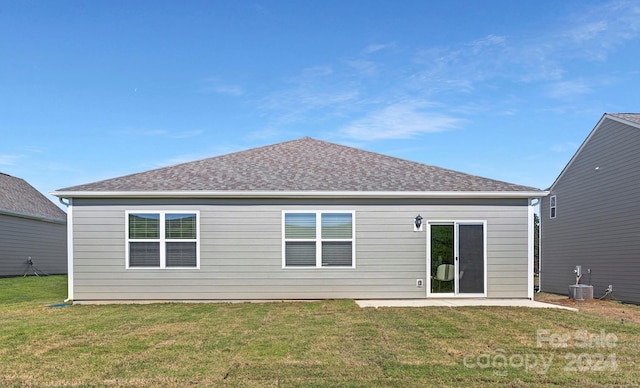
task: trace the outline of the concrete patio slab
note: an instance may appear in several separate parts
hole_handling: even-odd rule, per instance
[[[564,309],[577,312],[579,310],[575,308],[534,301],[527,299],[421,299],[393,300],[355,300],[360,307],[372,307],[376,308],[381,307],[452,307],[475,306],[491,306],[514,307],[545,308],[551,308]]]

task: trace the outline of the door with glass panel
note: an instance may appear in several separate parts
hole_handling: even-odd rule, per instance
[[[429,224],[427,236],[428,240],[428,270],[430,282],[427,295],[436,296],[485,296],[485,222],[435,222]]]

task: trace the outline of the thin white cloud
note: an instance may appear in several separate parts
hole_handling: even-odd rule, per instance
[[[320,66],[315,66],[303,69],[303,70],[300,76],[293,78],[301,81],[312,80],[318,77],[322,77],[327,76],[333,74],[333,67],[326,65],[318,65]]]
[[[566,142],[568,143],[557,144],[553,145],[550,149],[552,152],[556,153],[560,153],[575,152],[578,147],[578,144],[571,142]]]
[[[405,139],[414,137],[420,134],[446,131],[457,127],[464,123],[461,119],[429,111],[430,104],[424,102],[411,101],[394,104],[373,112],[363,118],[354,121],[339,131],[345,137],[357,140],[366,140]]]
[[[560,81],[552,84],[548,86],[548,91],[547,93],[549,97],[562,100],[570,100],[578,96],[591,93],[592,91],[591,87],[587,83],[583,81]]]
[[[303,69],[298,75],[286,79],[287,87],[275,91],[263,98],[259,106],[263,111],[268,113],[272,121],[266,126],[271,127],[278,127],[302,121],[308,121],[311,116],[318,117],[320,113],[326,118],[340,114],[352,104],[356,104],[359,96],[359,90],[352,84],[344,81],[344,74],[335,75],[332,66],[316,66]]]
[[[141,169],[156,168],[161,168],[190,162],[206,158],[207,156],[195,154],[186,154],[180,155],[170,158],[161,160],[154,161],[149,164],[145,164]]]
[[[139,170],[142,171],[153,168],[161,168],[205,159],[213,157],[227,154],[241,151],[252,147],[245,144],[217,144],[212,147],[199,152],[180,154],[169,158],[152,161],[139,166]]]
[[[628,41],[640,38],[640,6],[637,2],[619,1],[609,1],[589,7],[581,7],[572,15],[563,20],[562,28],[550,32],[541,37],[537,42],[537,46],[543,49],[546,61],[554,59],[557,61],[569,59],[593,62],[606,62],[611,54]]]
[[[601,20],[581,25],[579,25],[572,29],[568,31],[568,35],[571,39],[577,43],[582,43],[591,40],[600,36],[607,31],[607,21]]]
[[[164,130],[155,129],[137,128],[126,128],[121,130],[116,131],[116,134],[121,135],[131,136],[150,137],[159,136],[163,136],[167,135],[168,131]]]
[[[245,93],[243,88],[237,85],[227,83],[220,81],[218,78],[212,77],[200,81],[200,92],[208,94],[212,93],[228,95],[232,96],[237,97],[244,95]]]
[[[169,135],[170,138],[178,139],[182,139],[195,137],[200,135],[205,132],[202,130],[191,130],[193,131],[174,132]]]
[[[357,90],[333,90],[317,91],[302,89],[293,89],[278,92],[268,97],[262,105],[262,108],[286,111],[281,117],[289,117],[289,120],[283,120],[286,122],[294,122],[302,119],[301,114],[314,110],[322,109],[333,106],[339,109],[338,106],[354,100],[358,95]]]
[[[119,135],[123,135],[135,137],[159,137],[175,139],[182,139],[189,138],[201,135],[205,131],[201,130],[177,131],[172,131],[161,129],[132,128],[131,128],[121,130],[114,132]]]
[[[368,54],[372,54],[386,49],[394,47],[395,43],[386,43],[382,44],[372,44],[368,45],[365,49],[362,50],[362,53],[366,55]]]
[[[494,35],[489,35],[455,47],[434,47],[420,50],[415,57],[415,62],[421,67],[410,75],[408,82],[408,88],[420,89],[435,93],[446,91],[468,93],[474,91],[476,83],[493,78],[505,76],[505,68],[508,62],[510,48],[505,37]]]
[[[304,123],[317,127],[319,123],[340,121],[350,123],[343,126],[339,135],[354,141],[411,137],[419,134],[451,129],[460,124],[459,118],[471,113],[486,112],[499,115],[512,115],[541,94],[555,105],[543,109],[577,109],[574,99],[592,94],[603,84],[603,75],[587,75],[579,69],[582,63],[607,60],[607,56],[627,41],[640,37],[640,4],[621,1],[592,6],[577,6],[575,14],[542,26],[534,35],[506,35],[498,27],[491,33],[451,46],[398,47],[395,43],[376,43],[365,47],[352,57],[301,69],[296,75],[285,78],[282,85],[260,100],[259,106],[266,120],[260,135],[291,133],[294,124]],[[447,115],[411,101],[440,101],[448,106]],[[542,84],[529,95],[520,94],[520,85],[532,83]],[[471,92],[475,97],[475,107],[463,102]],[[504,94],[506,89],[511,98],[498,100],[495,96]],[[374,59],[376,55],[385,56],[385,62]],[[388,63],[399,64],[392,67]]]
[[[414,72],[410,79],[409,85],[434,92],[449,91],[467,93],[476,89],[478,83],[486,81],[494,82],[503,79],[518,83],[526,83],[544,81],[561,81],[570,74],[565,64],[569,61],[606,61],[609,55],[628,40],[640,38],[640,6],[637,2],[615,1],[591,7],[580,7],[573,16],[564,19],[558,28],[541,28],[540,33],[530,37],[504,36],[493,34],[455,46],[425,48],[417,53],[415,60],[422,68]],[[586,92],[588,88],[583,88],[582,93]]]
[[[242,88],[236,85],[221,85],[214,88],[214,89],[217,93],[230,95],[233,96],[240,96],[244,94],[244,92]]]
[[[378,65],[374,62],[369,60],[361,59],[354,59],[350,60],[346,60],[345,63],[357,72],[363,76],[369,77],[374,76],[378,73]]]
[[[471,49],[471,53],[475,55],[480,53],[487,48],[490,48],[496,46],[500,46],[500,47],[504,46],[506,42],[506,38],[502,36],[497,36],[491,34],[483,38],[473,41],[468,45]]]
[[[5,155],[0,154],[0,165],[9,166],[15,165],[16,161],[22,157],[21,155],[3,154]]]
[[[20,150],[27,152],[34,153],[41,153],[45,151],[46,149],[45,147],[39,146],[22,146],[24,147],[20,147]]]
[[[613,1],[602,3],[592,7],[580,7],[579,11],[568,20],[568,26],[563,34],[559,34],[561,38],[566,38],[573,43],[582,44],[590,42],[594,42],[597,44],[604,44],[605,48],[610,48],[614,45],[621,44],[627,40],[637,38],[640,34],[640,6],[637,2],[623,1]],[[559,44],[565,44],[561,40]]]
[[[246,139],[253,141],[257,140],[262,141],[266,139],[271,139],[281,137],[284,135],[285,131],[279,130],[280,129],[269,127],[271,128],[264,128],[253,132],[248,135]]]

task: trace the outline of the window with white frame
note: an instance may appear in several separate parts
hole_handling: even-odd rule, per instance
[[[127,216],[127,268],[199,268],[199,251],[198,212],[152,212],[128,211]]]
[[[355,267],[354,224],[354,211],[290,211],[283,213],[283,267],[310,267],[314,268],[325,267]]]
[[[556,218],[556,214],[557,200],[555,195],[554,195],[550,197],[550,218],[552,219]]]

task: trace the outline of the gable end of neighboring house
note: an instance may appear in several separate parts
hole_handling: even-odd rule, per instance
[[[575,266],[580,265],[583,273],[580,283],[594,285],[594,297],[602,297],[610,284],[614,290],[610,297],[625,302],[640,303],[640,207],[637,202],[640,191],[640,114],[605,114],[597,124],[550,188],[548,196],[542,199],[540,211],[541,223],[541,244],[540,285],[541,291],[568,295],[568,286],[577,282],[574,272]]]
[[[51,274],[66,274],[68,269],[67,264],[67,237],[66,214],[58,207],[24,180],[0,172],[0,277]]]
[[[59,190],[53,194],[70,201],[68,212],[73,232],[69,255],[72,261],[68,297],[76,302],[174,300],[212,301],[353,298],[369,299],[458,297],[533,298],[533,199],[545,195],[542,190],[488,179],[309,138],[305,138]]]

